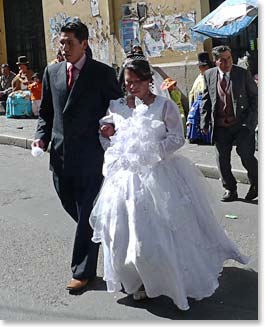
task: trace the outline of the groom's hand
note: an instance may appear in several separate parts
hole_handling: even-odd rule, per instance
[[[100,127],[100,133],[103,137],[108,138],[111,136],[113,136],[115,132],[114,125],[112,124],[105,124]]]

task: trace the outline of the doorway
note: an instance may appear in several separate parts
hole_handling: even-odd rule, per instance
[[[7,60],[12,70],[17,74],[18,70],[16,63],[19,56],[27,56],[28,61],[30,62],[29,67],[35,72],[42,74],[47,63],[44,30],[42,0],[4,0],[4,6],[5,24],[6,36]]]

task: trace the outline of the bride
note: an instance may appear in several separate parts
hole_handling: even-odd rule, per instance
[[[124,72],[126,89],[130,95],[125,98],[111,101],[107,114],[101,120],[100,138],[105,149],[105,159],[103,168],[104,182],[90,217],[90,223],[94,230],[92,241],[102,243],[104,258],[104,277],[109,293],[123,289],[136,300],[164,295],[170,297],[181,310],[189,310],[188,298],[200,299],[211,296],[219,285],[218,278],[223,268],[224,260],[233,259],[243,264],[248,263],[248,258],[241,254],[234,243],[228,237],[217,221],[210,189],[203,175],[188,159],[178,154],[177,151],[184,143],[182,121],[177,105],[169,99],[153,94],[149,87],[152,81],[152,76],[148,62],[143,60],[136,60],[127,63]]]

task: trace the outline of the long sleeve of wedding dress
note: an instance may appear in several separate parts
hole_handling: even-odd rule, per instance
[[[179,110],[177,106],[172,100],[165,102],[163,110],[162,117],[166,127],[166,137],[161,141],[160,146],[160,155],[162,159],[166,158],[166,157],[174,152],[184,145],[185,141],[183,134],[183,130],[182,119]]]

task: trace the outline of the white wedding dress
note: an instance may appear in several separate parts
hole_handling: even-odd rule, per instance
[[[128,107],[124,99],[112,100],[107,114],[100,123],[114,123],[117,133],[112,137],[110,143],[101,137],[102,145],[106,148],[103,172],[105,179],[90,217],[90,223],[94,230],[93,241],[102,243],[104,256],[104,278],[109,292],[120,291],[122,285],[128,294],[135,293],[143,283],[147,296],[152,298],[162,295],[169,296],[181,310],[189,310],[188,297],[199,300],[212,295],[218,286],[218,279],[225,260],[234,259],[244,264],[248,262],[248,258],[242,255],[218,223],[213,210],[208,185],[203,175],[189,160],[176,152],[184,143],[181,117],[177,105],[167,98],[156,96],[155,101],[148,107],[142,104],[133,109]]]

